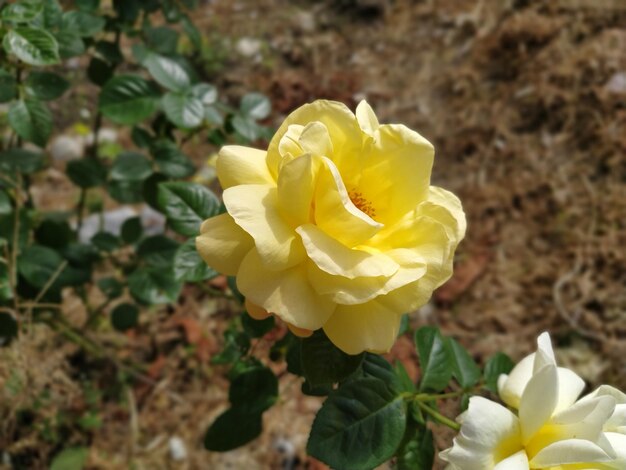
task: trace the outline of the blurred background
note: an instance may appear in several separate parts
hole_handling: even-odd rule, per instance
[[[532,350],[538,333],[548,329],[552,335],[561,364],[573,368],[592,386],[605,382],[626,389],[626,36],[626,2],[619,0],[325,0],[217,0],[201,2],[192,19],[203,36],[201,50],[194,52],[193,63],[199,76],[217,86],[221,96],[235,104],[248,91],[258,91],[269,97],[273,111],[264,124],[275,128],[292,109],[318,98],[338,99],[352,108],[366,98],[383,122],[402,123],[424,135],[436,148],[433,184],[452,190],[461,198],[468,218],[467,239],[460,245],[454,278],[436,292],[431,302],[410,318],[413,326],[435,324],[458,339],[480,361],[501,349],[517,361]],[[281,402],[265,414],[263,437],[241,449],[225,454],[210,454],[202,448],[202,433],[227,404],[227,381],[209,359],[221,349],[223,331],[235,310],[232,300],[191,288],[184,289],[178,304],[152,309],[150,321],[113,340],[123,357],[132,357],[148,366],[150,381],[137,383],[121,400],[107,400],[105,372],[96,362],[81,363],[73,345],[57,343],[51,330],[43,329],[0,353],[0,448],[25,457],[19,468],[41,468],[61,437],[65,443],[79,442],[85,431],[69,415],[91,419],[89,468],[186,469],[324,469],[304,453],[308,430],[321,399],[301,396],[298,379],[285,374],[281,382]],[[90,118],[79,111],[96,98],[83,75],[86,63],[66,62],[81,86],[52,106],[58,132],[48,147],[55,161],[34,187],[32,194],[41,208],[73,207],[78,192],[62,172],[69,154],[82,152],[76,125]],[[202,140],[189,140],[184,149],[201,169],[196,180],[215,185],[211,158],[219,148]],[[419,375],[411,337],[401,337],[389,357],[401,360],[414,378]],[[129,134],[107,125],[111,146],[132,147]],[[20,389],[16,369],[29,370],[29,387]],[[437,433],[439,450],[451,445],[450,433]],[[224,278],[211,280],[211,291],[226,291]],[[63,301],[70,312],[80,308],[70,296]],[[27,417],[16,418],[22,408],[34,409]],[[7,460],[0,459],[0,468],[11,468]],[[112,202],[106,210],[120,210]]]

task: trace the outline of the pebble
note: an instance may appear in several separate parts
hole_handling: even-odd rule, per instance
[[[53,140],[49,148],[50,153],[54,161],[67,161],[80,159],[84,152],[84,143],[82,137],[76,136],[60,135]]]
[[[180,437],[174,436],[170,438],[168,443],[171,459],[175,461],[179,461],[186,460],[188,456],[186,448],[183,440]]]
[[[605,88],[608,92],[618,94],[626,94],[626,72],[618,72],[613,74],[607,83],[606,82]]]
[[[251,58],[258,55],[260,52],[262,43],[259,39],[248,37],[243,37],[238,40],[235,47],[239,54],[245,57]]]

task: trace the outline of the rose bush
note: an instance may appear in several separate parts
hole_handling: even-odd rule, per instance
[[[216,165],[227,213],[206,220],[196,241],[197,249],[208,264],[224,274],[237,276],[237,286],[246,298],[249,313],[258,319],[270,312],[285,321],[296,335],[305,336],[321,327],[335,345],[348,354],[388,351],[396,338],[402,314],[426,303],[434,290],[451,276],[454,251],[465,234],[465,218],[459,199],[448,191],[429,185],[435,149],[426,139],[403,125],[390,124],[380,125],[370,106],[364,101],[358,105],[355,116],[345,105],[330,101],[318,101],[303,106],[288,116],[271,141],[267,151],[238,146],[225,146],[220,153]]]
[[[450,463],[449,470],[522,470],[537,469],[558,470],[593,470],[626,469],[626,415],[624,406],[626,396],[612,387],[604,386],[576,402],[584,387],[584,381],[569,369],[557,367],[548,333],[543,333],[538,340],[538,350],[521,361],[510,374],[501,376],[498,385],[501,398],[517,415],[501,405],[481,397],[472,397],[467,412],[458,418],[462,425],[459,435],[455,438],[453,447],[441,453],[439,457]]]

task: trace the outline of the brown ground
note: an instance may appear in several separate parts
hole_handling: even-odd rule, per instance
[[[530,351],[538,332],[550,330],[563,363],[572,367],[594,385],[604,381],[626,389],[626,155],[626,5],[618,0],[492,1],[431,0],[291,2],[286,0],[217,0],[204,5],[197,20],[209,37],[219,37],[227,57],[206,70],[229,96],[236,97],[246,90],[258,89],[273,97],[276,123],[291,109],[319,97],[334,98],[352,105],[366,97],[383,122],[403,122],[435,143],[437,153],[433,181],[461,196],[468,218],[468,236],[460,248],[455,276],[413,320],[413,326],[431,322],[457,338],[480,360],[501,349],[517,360]],[[208,301],[206,296],[190,288],[179,305],[167,311],[154,311],[138,337],[113,336],[108,341],[121,344],[124,352],[152,363],[155,385],[126,390],[126,402],[107,405],[101,414],[105,425],[94,433],[90,463],[97,469],[135,468],[158,469],[278,469],[285,457],[276,448],[286,440],[306,468],[324,468],[304,456],[305,437],[320,400],[300,397],[298,382],[288,375],[281,380],[282,402],[266,414],[264,437],[237,451],[222,455],[205,453],[201,444],[202,432],[226,404],[224,371],[210,366],[207,359],[218,347],[225,321],[235,305],[224,299]],[[22,363],[31,386],[26,394],[1,398],[15,409],[46,386],[53,394],[50,409],[81,406],[78,379],[66,360],[72,347],[53,349],[48,332],[37,330],[11,350],[1,352],[0,381]],[[166,441],[175,434],[184,440],[190,457],[183,464],[170,461]],[[409,339],[402,339],[393,352],[410,367],[415,363]],[[242,38],[259,41],[251,58],[235,52]],[[14,444],[39,449],[43,459],[49,449],[32,441],[33,434]],[[383,6],[357,9],[342,6],[354,3]],[[447,432],[437,442],[441,449],[450,444]],[[196,345],[195,353],[184,346],[185,340]],[[34,372],[43,368],[50,373],[42,376]],[[69,443],[80,436],[70,434]]]

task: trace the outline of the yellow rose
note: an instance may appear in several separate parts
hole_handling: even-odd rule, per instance
[[[363,351],[383,352],[389,350],[396,337],[402,314],[426,303],[434,290],[451,276],[454,251],[465,233],[465,218],[459,199],[446,190],[429,185],[435,149],[426,139],[403,125],[380,125],[370,106],[364,101],[358,105],[355,116],[344,104],[330,101],[317,101],[295,110],[279,128],[266,151],[239,146],[225,146],[217,159],[217,175],[224,190],[223,197],[228,213],[206,220],[196,241],[198,250],[208,264],[224,274],[237,276],[237,286],[246,297],[249,311],[259,318],[265,310],[279,316],[300,336],[322,327],[333,343],[347,353],[357,354]]]

